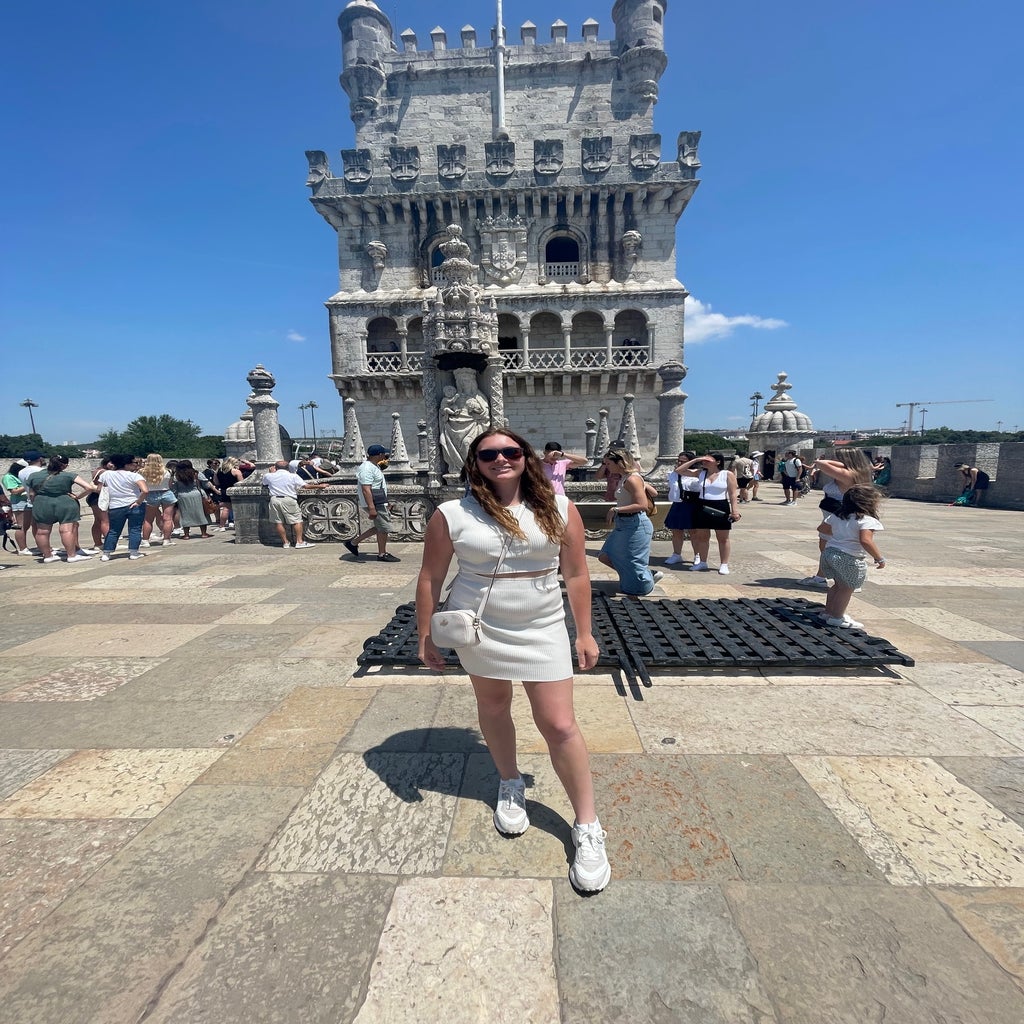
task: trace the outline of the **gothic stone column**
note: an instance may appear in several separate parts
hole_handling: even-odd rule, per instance
[[[656,370],[663,383],[663,390],[658,394],[659,410],[659,427],[658,450],[652,475],[659,479],[665,479],[669,471],[674,467],[677,455],[684,448],[684,405],[687,395],[679,386],[687,374],[687,368],[680,362],[671,361],[664,364]]]

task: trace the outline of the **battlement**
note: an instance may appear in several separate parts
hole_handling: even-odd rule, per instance
[[[505,26],[505,52],[508,59],[527,58],[537,51],[558,60],[560,51],[567,57],[582,57],[596,45],[612,56],[618,44],[613,40],[599,40],[599,23],[591,18],[582,23],[579,40],[569,40],[567,23],[559,19],[551,23],[549,40],[540,39],[538,27],[531,21],[526,21],[519,28],[519,43],[509,42],[510,28]],[[486,34],[486,38],[471,25],[464,25],[457,35],[450,36],[440,25],[429,31],[429,46],[420,47],[417,33],[409,27],[400,34],[401,50],[383,59],[399,63],[403,60],[435,57],[441,53],[472,59],[481,56],[492,62],[496,31],[492,27]],[[459,41],[460,46],[449,46],[449,38]]]

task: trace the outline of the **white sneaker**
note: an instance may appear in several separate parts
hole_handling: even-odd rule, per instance
[[[149,548],[151,545],[150,541],[146,540],[142,540],[140,543],[140,548]]]
[[[24,548],[26,549],[21,549],[16,552],[20,555],[30,556],[34,554],[32,550],[28,548]]]
[[[864,629],[863,624],[854,620],[847,615],[840,617],[833,617],[825,616],[824,619],[825,624],[834,628],[847,628]]]
[[[525,800],[525,782],[520,778],[500,781],[496,809],[493,815],[493,822],[497,831],[505,835],[519,835],[525,832],[529,826]]]
[[[53,554],[50,556],[42,558],[43,563],[51,563],[58,562],[62,560],[59,555]]]
[[[797,581],[799,586],[824,589],[828,589],[828,581],[823,577],[815,575]]]
[[[657,583],[664,579],[664,573],[657,571],[653,571],[652,576],[655,583]]]
[[[572,827],[572,839],[576,849],[574,861],[569,872],[569,880],[577,890],[584,892],[599,892],[606,887],[610,879],[611,871],[605,848],[606,831],[602,829],[599,821],[583,825],[577,824]]]
[[[702,561],[696,561],[689,567],[689,571],[706,571],[708,567],[706,562]]]
[[[315,546],[315,545],[309,542],[303,542],[295,544],[294,547],[298,549],[311,548]]]
[[[682,555],[674,553],[665,559],[664,565],[668,566],[673,565],[682,564],[683,560]]]
[[[79,553],[71,557],[67,558],[67,563],[71,563],[89,560],[91,556]]]
[[[145,553],[139,552],[129,552],[129,560],[134,560],[146,557]]]
[[[730,571],[729,567],[727,563],[724,563],[720,565],[718,572],[721,575],[729,575]]]
[[[104,552],[100,558],[101,562],[107,562],[111,560],[110,554]]]
[[[180,537],[184,536],[183,528],[177,528],[172,531],[171,536],[174,537]]]
[[[78,548],[76,554],[78,555],[93,556],[100,553],[99,549],[95,548]]]

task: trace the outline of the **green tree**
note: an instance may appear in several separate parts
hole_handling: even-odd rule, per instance
[[[181,420],[166,414],[155,416],[143,416],[131,421],[123,432],[111,430],[101,435],[97,445],[106,453],[118,452],[139,455],[158,453],[165,457],[216,457],[223,454],[223,441],[210,435],[202,436],[198,425],[189,420]]]
[[[684,449],[696,451],[700,455],[706,454],[712,451],[735,451],[739,453],[746,453],[748,446],[747,440],[728,439],[716,434],[708,432],[689,432],[685,434]]]

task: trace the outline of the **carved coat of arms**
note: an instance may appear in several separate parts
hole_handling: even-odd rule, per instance
[[[306,182],[307,187],[314,188],[326,179],[331,177],[330,167],[326,153],[322,151],[306,151],[309,169],[309,173]]]
[[[357,186],[366,184],[372,178],[372,161],[370,149],[348,149],[340,151],[344,164],[344,179],[348,184]]]
[[[678,162],[681,170],[690,172],[691,176],[693,172],[702,166],[698,155],[698,148],[701,135],[700,131],[680,132],[678,139]]]
[[[607,135],[602,137],[584,137],[581,141],[581,164],[584,171],[591,173],[603,173],[611,167],[612,147],[612,137]]]
[[[480,264],[488,278],[501,285],[516,283],[521,277],[528,261],[527,244],[527,224],[520,216],[512,217],[503,214],[497,217],[488,217],[476,224],[481,242],[481,253]]]
[[[437,154],[438,177],[442,180],[449,181],[456,181],[461,179],[467,172],[466,145],[453,145],[449,146],[437,145]]]
[[[390,146],[390,166],[392,179],[397,183],[408,183],[414,181],[418,177],[420,169],[420,157],[418,147],[414,146],[408,147]]]
[[[661,138],[660,134],[630,135],[630,164],[634,169],[642,171],[649,171],[657,168],[660,164]]]
[[[535,171],[538,175],[547,176],[557,175],[562,170],[564,158],[564,149],[562,140],[534,140],[534,165]]]
[[[494,177],[508,177],[515,171],[515,144],[510,141],[485,142],[486,173]]]

